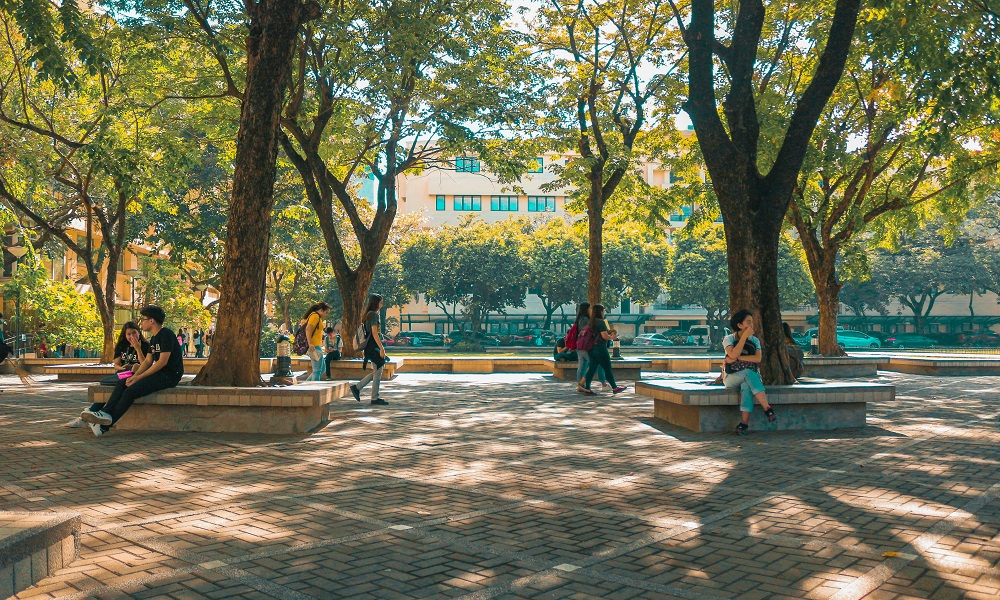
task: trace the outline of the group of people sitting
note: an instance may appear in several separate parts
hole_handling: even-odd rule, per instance
[[[115,387],[106,403],[95,403],[83,411],[80,416],[66,424],[71,427],[82,427],[89,426],[95,436],[100,437],[116,424],[137,399],[161,390],[177,386],[184,373],[182,350],[174,332],[163,326],[166,316],[164,310],[158,306],[150,305],[140,310],[140,323],[128,322],[122,328],[115,349],[114,366],[117,372],[101,382]],[[150,336],[147,342],[144,333]]]

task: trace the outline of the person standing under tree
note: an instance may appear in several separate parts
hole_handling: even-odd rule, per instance
[[[385,405],[389,403],[378,396],[382,374],[387,357],[381,338],[379,318],[383,300],[379,294],[373,294],[370,298],[361,325],[363,335],[357,337],[363,337],[365,342],[363,349],[364,353],[363,370],[369,361],[373,363],[374,371],[362,378],[358,383],[351,386],[350,390],[355,399],[360,402],[360,392],[368,383],[372,382],[371,405]]]
[[[140,328],[150,335],[150,351],[139,366],[130,377],[118,383],[104,407],[98,411],[88,409],[81,412],[81,419],[89,424],[95,436],[99,437],[120,420],[136,399],[149,395],[155,392],[174,387],[180,382],[184,372],[183,360],[180,345],[174,332],[164,327],[165,313],[163,309],[154,305],[148,305],[141,310]]]

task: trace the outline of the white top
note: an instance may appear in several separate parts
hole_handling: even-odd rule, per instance
[[[734,333],[728,335],[724,338],[722,343],[724,348],[736,347],[738,340],[737,335]],[[760,340],[756,336],[752,335],[747,339],[755,345],[758,351],[762,351],[762,346]]]

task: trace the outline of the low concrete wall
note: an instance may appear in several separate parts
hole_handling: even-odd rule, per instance
[[[787,386],[772,386],[767,389],[768,399],[779,417],[774,423],[768,422],[759,406],[755,406],[750,422],[751,430],[826,430],[866,426],[866,403],[893,401],[896,388],[890,385],[849,382],[824,382]],[[652,398],[654,402],[654,417],[696,432],[731,431],[740,420],[739,390],[704,384],[700,381],[646,381],[636,383],[636,393]]]
[[[639,381],[643,369],[650,369],[651,361],[643,359],[631,358],[612,359],[612,368],[616,382],[628,380]],[[567,381],[576,381],[578,363],[567,361],[559,361],[549,358],[547,360],[553,375],[556,379]]]
[[[333,382],[313,382],[296,386],[248,388],[178,386],[137,400],[130,409],[114,427],[120,430],[218,432],[276,434],[308,433],[328,418],[330,402],[348,394],[349,383],[345,381]],[[101,386],[90,386],[88,393],[90,402],[106,402],[113,388]]]
[[[78,555],[81,516],[73,513],[29,512],[14,512],[0,511],[0,598],[8,598],[38,583],[58,570],[68,566]]]
[[[884,370],[906,373],[945,376],[985,376],[1000,375],[1000,357],[980,358],[963,357],[959,358],[953,358],[932,356],[920,357],[892,355]]]
[[[803,361],[806,376],[820,378],[836,378],[873,377],[877,375],[878,365],[886,360],[881,357],[862,357],[856,356],[838,357],[806,356]]]

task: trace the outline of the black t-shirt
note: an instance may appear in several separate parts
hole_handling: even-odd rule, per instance
[[[381,355],[380,353],[373,329],[374,325],[380,325],[379,320],[379,313],[376,311],[372,311],[365,316],[364,324],[369,334],[368,342],[365,348],[366,353],[367,352]]]
[[[170,352],[167,364],[160,372],[173,376],[179,379],[183,376],[184,371],[183,364],[182,351],[176,335],[170,329],[163,327],[156,335],[152,336],[150,342],[152,357],[154,363],[158,360],[162,352]]]
[[[115,358],[120,359],[123,367],[140,362],[137,354],[134,348],[125,340],[117,345],[115,349]],[[150,343],[143,339],[140,342],[140,346],[144,355],[150,354]]]

